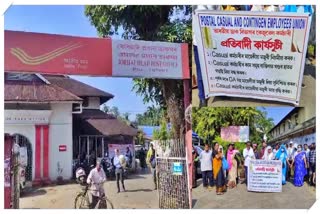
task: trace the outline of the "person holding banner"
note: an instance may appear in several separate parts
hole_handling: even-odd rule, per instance
[[[295,186],[299,187],[303,186],[304,182],[304,178],[307,173],[307,167],[306,154],[303,150],[302,152],[302,146],[300,145],[298,145],[296,154],[295,155],[292,165],[294,165],[294,182],[293,182]]]
[[[286,180],[287,168],[289,164],[287,151],[284,145],[281,145],[280,149],[278,151],[275,156],[276,161],[277,160],[280,160],[282,163],[282,185],[285,185],[286,184]]]
[[[232,188],[236,187],[237,183],[236,183],[238,167],[237,166],[237,161],[235,157],[239,152],[240,151],[236,150],[235,151],[234,144],[230,144],[228,145],[227,156],[227,160],[229,164],[228,175],[228,188],[232,189]]]
[[[245,181],[247,185],[248,183],[248,168],[250,161],[250,160],[255,159],[255,157],[254,152],[251,146],[251,143],[249,142],[247,142],[246,147],[243,151],[243,156],[245,159],[244,165],[245,167],[245,174],[246,179]],[[243,181],[242,183],[244,183]]]
[[[223,195],[226,190],[226,186],[225,177],[222,166],[223,153],[220,151],[219,150],[219,144],[215,142],[214,147],[214,148],[212,152],[213,161],[212,159],[213,171],[213,176],[215,180],[216,184],[216,194],[219,195]]]

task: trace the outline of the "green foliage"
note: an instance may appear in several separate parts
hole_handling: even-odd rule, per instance
[[[226,107],[216,108],[207,107],[205,108],[193,108],[192,113],[193,129],[201,138],[210,143],[214,141],[220,142],[224,146],[231,142],[224,142],[220,137],[221,128],[231,126],[249,126],[250,140],[252,142],[258,143],[262,141],[264,133],[268,133],[273,126],[273,120],[266,117],[266,112],[251,107],[237,108],[230,108]]]
[[[135,144],[138,145],[144,145],[144,141],[145,143],[144,138],[144,134],[142,130],[140,129],[138,129],[138,131],[137,135],[135,139]]]
[[[167,128],[167,124],[165,120],[162,120],[160,127],[157,131],[157,129],[154,129],[153,134],[153,139],[157,140],[161,140],[163,141],[167,140],[172,139],[172,132],[168,131]]]
[[[161,107],[150,106],[146,109],[148,110],[142,114],[137,114],[136,117],[136,122],[139,126],[140,125],[159,126],[163,118],[165,118],[165,110],[160,108]]]

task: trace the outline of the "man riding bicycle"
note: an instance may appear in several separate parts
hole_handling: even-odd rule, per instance
[[[104,171],[101,166],[100,162],[97,162],[95,168],[91,170],[87,179],[87,183],[92,186],[90,187],[92,198],[91,208],[95,208],[99,200],[99,198],[103,197],[105,194],[104,187],[103,189],[103,184],[106,180],[106,176]]]

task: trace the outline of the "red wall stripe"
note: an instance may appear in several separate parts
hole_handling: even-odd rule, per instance
[[[43,177],[45,178],[49,178],[49,129],[48,125],[44,125],[43,128]]]
[[[34,127],[36,128],[35,151],[35,179],[40,179],[41,177],[41,126],[37,125]]]

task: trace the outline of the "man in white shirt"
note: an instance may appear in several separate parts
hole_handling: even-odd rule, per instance
[[[254,152],[251,146],[251,143],[249,142],[247,142],[246,147],[243,151],[243,156],[245,159],[244,163],[245,169],[245,173],[246,179],[245,181],[247,185],[248,183],[248,168],[250,161],[250,160],[255,159],[255,157]],[[243,181],[242,183],[244,183]]]
[[[199,158],[201,166],[202,178],[203,183],[203,187],[206,188],[212,189],[214,185],[213,175],[212,160],[212,151],[209,150],[209,145],[207,144],[205,144],[205,149],[200,153]],[[208,179],[209,181],[209,188],[208,185]]]
[[[95,207],[99,200],[99,197],[102,197],[105,193],[103,186],[103,184],[106,180],[106,176],[104,171],[101,166],[100,162],[97,162],[95,168],[91,170],[88,176],[87,181],[88,184],[91,184],[91,189],[90,187],[92,197],[92,201],[91,206],[92,209],[95,208]]]
[[[113,164],[115,168],[115,172],[117,184],[118,192],[119,194],[120,190],[119,180],[121,180],[122,185],[124,193],[125,191],[124,179],[123,172],[124,174],[122,163],[121,165],[120,158],[120,153],[119,149],[116,149],[115,151],[115,155],[113,159]]]

